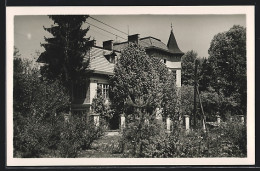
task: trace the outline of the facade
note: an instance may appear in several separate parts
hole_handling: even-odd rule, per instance
[[[128,37],[128,41],[119,43],[114,43],[110,40],[103,42],[103,47],[99,47],[95,45],[94,39],[89,52],[85,57],[90,59],[90,68],[93,72],[92,76],[88,80],[85,84],[76,88],[75,93],[73,100],[72,110],[76,114],[86,113],[90,108],[93,99],[97,94],[97,87],[100,86],[102,90],[102,95],[106,98],[108,98],[109,84],[109,76],[114,75],[114,67],[117,60],[120,56],[121,52],[128,44],[130,42],[138,44],[146,49],[147,54],[161,59],[161,60],[171,71],[175,73],[176,77],[176,83],[177,87],[181,87],[181,58],[184,54],[179,48],[176,40],[172,30],[171,30],[169,38],[167,45],[162,42],[158,39],[153,37],[149,37],[139,38],[139,34],[129,35]],[[118,129],[120,124],[119,122],[120,118],[115,116],[115,118],[112,118],[112,123],[110,127],[112,129]]]
[[[116,62],[119,57],[120,59],[121,52],[128,44],[130,42],[136,43],[145,48],[147,54],[161,59],[161,62],[165,63],[169,70],[175,73],[176,77],[176,83],[177,87],[181,87],[181,58],[184,54],[179,48],[176,40],[172,30],[171,30],[169,38],[167,45],[162,42],[158,39],[153,37],[149,37],[139,38],[139,34],[129,35],[128,37],[128,41],[119,43],[115,43],[111,40],[105,41],[103,43],[103,47],[99,47],[95,45],[95,40],[90,41],[90,49],[86,55],[84,59],[90,59],[90,68],[92,72],[91,76],[84,82],[79,83],[75,83],[73,87],[72,110],[73,114],[78,115],[83,115],[89,112],[92,102],[93,98],[97,96],[97,88],[99,85],[102,91],[102,95],[106,98],[108,98],[109,90],[109,76],[114,75],[114,67]],[[119,116],[115,116],[115,117],[111,119],[110,129],[119,129],[119,120],[120,120]],[[99,117],[94,114],[94,121],[98,122]]]

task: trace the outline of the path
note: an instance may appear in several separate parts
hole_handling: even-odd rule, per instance
[[[114,132],[106,132],[104,136],[99,139],[94,141],[91,147],[91,149],[85,150],[80,153],[78,157],[85,158],[120,158],[121,156],[121,154],[115,154],[118,144],[118,141],[120,136],[119,132],[118,132],[112,131]]]

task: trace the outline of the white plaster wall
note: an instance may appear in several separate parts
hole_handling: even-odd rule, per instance
[[[176,72],[176,85],[177,87],[181,87],[181,69],[177,69]]]
[[[95,82],[91,81],[90,84],[90,104],[91,104],[93,99],[96,95],[97,87],[97,82]]]
[[[181,62],[174,62],[167,60],[166,65],[168,68],[175,69],[181,69]]]

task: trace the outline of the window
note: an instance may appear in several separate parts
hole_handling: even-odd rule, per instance
[[[114,55],[105,55],[105,58],[111,63],[115,64],[115,63],[116,59],[115,61],[116,56]]]
[[[165,59],[163,59],[163,63],[166,64],[167,60]]]
[[[176,70],[171,70],[171,73],[173,74],[175,81],[176,79]]]
[[[109,84],[104,84],[98,83],[98,87],[99,91],[97,92],[98,96],[101,95],[102,95],[104,99],[108,99],[109,97]]]
[[[73,88],[73,94],[74,98],[78,99],[82,99],[86,98],[86,89],[87,89],[86,85],[86,81],[82,81],[80,82],[74,83]]]

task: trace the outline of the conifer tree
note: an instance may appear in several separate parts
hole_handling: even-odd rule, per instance
[[[89,42],[89,37],[85,37],[89,29],[89,27],[85,29],[81,27],[88,17],[84,15],[52,15],[48,17],[53,20],[54,24],[49,28],[44,28],[47,32],[51,33],[53,37],[48,38],[44,37],[46,43],[40,44],[46,49],[40,56],[38,60],[46,64],[41,69],[41,73],[49,79],[54,80],[60,80],[70,93],[70,102],[72,98],[73,83],[80,81],[85,78],[89,72],[88,68],[89,64],[89,59],[83,59],[89,49],[88,40]]]

